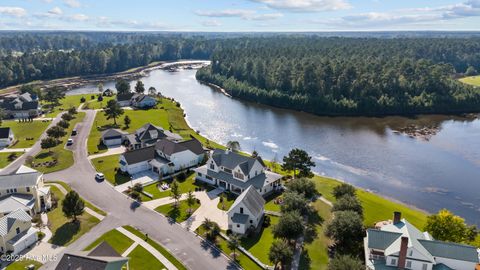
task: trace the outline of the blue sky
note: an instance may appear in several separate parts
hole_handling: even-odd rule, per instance
[[[339,31],[352,30],[357,31],[380,30],[480,30],[480,0],[437,0],[433,1],[415,0],[172,0],[31,0],[0,0],[0,30],[51,30],[55,29],[68,30],[163,30],[174,31]]]

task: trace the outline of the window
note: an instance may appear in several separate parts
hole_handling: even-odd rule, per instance
[[[408,256],[412,256],[413,254],[413,250],[411,250],[410,249],[409,254]]]
[[[223,167],[224,172],[231,174],[232,174],[232,170],[229,169],[224,167],[224,169]]]
[[[17,236],[20,232],[20,228],[17,227],[16,230],[16,231]]]
[[[397,259],[396,258],[392,258],[391,261],[392,262],[389,264],[394,265],[396,266],[397,264]]]
[[[29,192],[30,192],[30,187],[26,187],[26,191]]]
[[[242,179],[244,179],[244,175],[242,173],[238,172],[234,172],[234,177],[240,179],[244,180]]]
[[[244,211],[243,207],[240,207],[240,214],[243,214],[244,212]]]
[[[237,228],[241,227],[239,226],[241,225],[237,224]]]
[[[215,166],[212,162],[210,165],[210,169],[213,170],[215,169]]]
[[[213,178],[207,175],[206,178],[207,179],[209,180],[213,180]]]
[[[253,220],[250,220],[250,224],[253,224]]]
[[[406,268],[411,269],[412,267],[412,261],[408,261],[407,259],[406,264]]]
[[[425,262],[422,266],[422,270],[427,270],[428,266]]]

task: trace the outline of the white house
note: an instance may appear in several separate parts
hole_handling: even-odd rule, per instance
[[[453,269],[464,270],[474,270],[479,261],[479,255],[476,247],[461,244],[439,241],[435,240],[428,232],[421,232],[406,220],[401,218],[401,212],[395,212],[393,222],[387,222],[380,225],[375,229],[367,229],[367,235],[364,239],[365,258],[367,269],[373,270],[386,269],[439,270],[449,270]]]
[[[15,138],[12,129],[8,127],[2,127],[4,128],[0,128],[0,148],[7,147],[11,145],[14,142]]]
[[[19,253],[28,247],[32,245],[38,241],[37,233],[36,229],[32,227],[32,219],[23,209],[18,209],[1,218],[0,219],[0,253],[5,253],[10,252],[15,255]]]
[[[215,149],[210,155],[206,164],[194,170],[197,174],[196,179],[215,186],[223,188],[236,194],[240,194],[249,187],[253,186],[263,197],[280,187],[280,183],[281,175],[268,171],[263,161],[260,157],[255,158],[244,156],[238,153],[228,150]]]
[[[37,96],[33,94],[27,93],[17,95],[10,95],[0,99],[0,108],[4,109],[6,116],[12,118],[26,118],[35,117],[39,116],[42,112],[40,103]]]
[[[104,145],[108,147],[112,146],[121,145],[123,142],[127,133],[122,131],[118,129],[108,129],[103,132],[102,131],[101,140]]]
[[[134,94],[133,92],[131,93],[121,94],[117,94],[116,99],[117,102],[119,106],[123,107],[130,106],[131,104],[131,100]]]
[[[44,185],[43,174],[37,171],[22,165],[14,174],[0,175],[0,217],[8,214],[18,209],[21,209],[33,216],[35,214],[51,208],[51,196],[50,187]]]
[[[129,134],[125,136],[126,143],[129,149],[137,149],[154,145],[160,140],[165,138],[174,141],[179,141],[183,139],[180,135],[171,132],[160,127],[154,125],[150,123],[147,123],[140,128],[136,130],[133,134]]]
[[[238,196],[233,204],[230,208],[227,213],[228,217],[228,228],[233,232],[239,234],[244,234],[250,229],[256,229],[262,220],[263,218],[265,201],[261,195],[257,191],[253,186],[249,186],[240,196]]]
[[[184,141],[172,141],[166,138],[159,141],[154,145],[126,152],[120,156],[120,168],[123,172],[127,172],[131,175],[148,170],[158,173],[164,176],[189,168],[194,167],[201,163],[204,159],[205,151],[199,141],[195,139]]]
[[[133,107],[140,108],[149,108],[153,107],[157,104],[157,100],[153,97],[143,94],[134,94],[132,98],[131,99],[131,104]]]

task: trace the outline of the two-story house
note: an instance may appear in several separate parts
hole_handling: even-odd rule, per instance
[[[8,214],[18,209],[21,209],[33,216],[35,214],[51,208],[51,196],[50,187],[44,185],[43,174],[35,170],[22,165],[14,174],[0,175],[0,217]]]
[[[195,169],[196,174],[196,179],[217,187],[221,187],[238,195],[245,191],[248,187],[253,186],[263,197],[280,187],[280,183],[281,175],[268,171],[263,161],[260,157],[254,158],[242,155],[230,150],[226,150],[216,149],[211,153],[207,162],[205,165]]]
[[[198,166],[203,160],[205,155],[205,151],[202,145],[198,140],[194,139],[183,141],[174,141],[164,138],[155,143],[153,146],[146,147],[126,152],[120,156],[120,168],[123,172],[127,172],[131,175],[144,171],[150,170],[161,175],[166,176],[182,170]]]
[[[367,229],[367,235],[364,239],[364,243],[366,267],[371,270],[384,269],[401,269],[424,270],[475,270],[479,260],[479,254],[476,248],[468,245],[439,241],[435,240],[428,232],[421,232],[406,220],[401,218],[401,212],[395,212],[393,221],[381,223],[376,229]]]
[[[132,92],[130,93],[121,94],[117,95],[116,100],[119,105],[123,107],[127,106],[131,106],[137,108],[143,109],[150,108],[154,107],[157,103],[157,99],[154,97],[148,95],[135,93]]]
[[[28,93],[16,95],[10,95],[0,99],[0,106],[4,111],[7,118],[31,118],[39,116],[42,112],[40,103],[38,99],[37,95],[32,94]]]
[[[171,132],[162,128],[149,123],[145,124],[145,125],[138,129],[132,134],[125,135],[126,144],[129,149],[139,149],[144,147],[148,147],[156,144],[160,140],[166,138],[173,141],[178,140],[182,140],[182,137],[179,135]]]
[[[230,208],[227,213],[228,217],[228,228],[233,232],[239,234],[245,234],[249,230],[255,230],[261,222],[263,220],[265,200],[264,199],[253,186],[250,186],[238,196]]]
[[[15,255],[32,245],[38,241],[37,233],[36,229],[32,227],[32,220],[31,216],[21,209],[18,209],[13,211],[7,215],[0,218],[0,253],[10,253]]]
[[[3,127],[1,128],[0,129],[0,148],[7,147],[11,145],[14,142],[15,138],[12,129],[8,127]]]

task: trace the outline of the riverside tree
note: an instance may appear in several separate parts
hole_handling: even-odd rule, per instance
[[[293,256],[293,252],[292,248],[286,241],[282,240],[277,240],[272,243],[272,245],[270,248],[268,256],[270,261],[273,262],[276,267],[279,263],[281,265],[281,269],[285,269],[284,267],[288,265],[292,262]]]
[[[333,212],[342,211],[352,211],[356,212],[359,216],[363,217],[363,208],[361,204],[361,203],[356,196],[346,195],[345,195],[336,200],[336,201],[333,205],[332,210]]]
[[[318,191],[316,190],[315,183],[311,180],[307,178],[299,178],[294,181],[291,181],[286,184],[288,190],[293,191],[297,193],[302,194],[306,199],[310,199],[317,195],[318,195]]]
[[[300,149],[296,148],[291,150],[287,156],[284,156],[283,160],[282,169],[289,171],[293,171],[294,178],[299,177],[312,177],[313,175],[310,169],[315,166],[315,163],[310,159],[312,159],[305,150]]]
[[[330,238],[334,241],[336,251],[342,254],[357,254],[361,250],[361,246],[363,234],[363,221],[360,215],[353,211],[337,211],[331,221],[327,226],[325,233]]]
[[[77,221],[77,216],[79,216],[83,214],[84,210],[84,202],[80,197],[77,192],[76,192],[72,190],[68,193],[66,195],[63,201],[62,202],[62,210],[64,214],[67,218],[71,218],[73,221]]]
[[[115,87],[117,91],[118,94],[126,94],[130,92],[130,85],[127,81],[123,79],[120,79],[116,81]]]
[[[275,224],[272,230],[274,237],[278,238],[282,238],[288,240],[295,240],[303,234],[304,230],[304,226],[302,221],[302,217],[299,212],[295,211],[291,211],[289,212],[283,213],[277,224]]]
[[[141,94],[145,92],[145,88],[143,82],[140,80],[138,80],[135,86],[135,92],[139,94]]]
[[[459,216],[457,216],[445,209],[442,209],[436,214],[431,215],[427,217],[427,222],[425,226],[424,230],[429,232],[435,239],[443,241],[466,243],[473,241],[476,237],[478,233],[476,226],[466,224],[464,219]]]
[[[116,101],[112,99],[107,102],[107,106],[104,113],[107,118],[108,119],[112,119],[114,120],[114,124],[115,126],[117,125],[116,120],[119,117],[124,114],[124,111]]]
[[[327,270],[364,270],[365,266],[363,265],[362,261],[355,257],[348,255],[337,255],[332,259],[330,260],[328,266]]]
[[[332,193],[335,198],[338,199],[342,197],[347,195],[352,196],[356,196],[356,189],[352,185],[345,183],[343,183],[335,187],[334,188]]]

